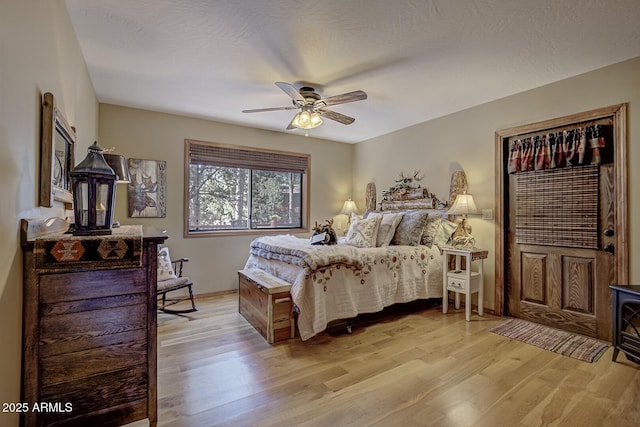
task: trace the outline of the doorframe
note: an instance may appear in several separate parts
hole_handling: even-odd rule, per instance
[[[506,184],[509,176],[506,172],[506,167],[509,150],[503,139],[521,134],[537,132],[547,129],[564,126],[574,123],[607,118],[612,118],[614,134],[614,155],[615,197],[617,201],[615,220],[617,229],[615,234],[616,274],[615,283],[622,284],[629,284],[628,224],[627,179],[627,128],[626,119],[627,103],[610,106],[543,121],[496,131],[495,136],[495,164],[496,168],[495,191],[496,196],[495,205],[496,212],[495,219],[496,228],[495,243],[495,314],[502,316],[506,313],[505,300],[507,285],[508,234],[507,236],[508,216]]]

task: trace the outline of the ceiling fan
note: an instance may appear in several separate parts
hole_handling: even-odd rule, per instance
[[[367,98],[367,94],[363,91],[359,90],[329,97],[323,99],[312,87],[304,86],[297,90],[293,85],[283,82],[276,82],[275,84],[288,95],[292,98],[293,106],[243,110],[243,113],[249,113],[301,109],[293,118],[286,129],[311,129],[317,127],[323,123],[322,117],[347,125],[353,123],[356,119],[328,109],[325,107],[363,100]]]

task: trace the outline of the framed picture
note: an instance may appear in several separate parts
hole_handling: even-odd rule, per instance
[[[63,202],[70,205],[73,201],[69,172],[74,167],[74,150],[76,138],[75,129],[69,125],[62,113],[56,108],[54,95],[48,92],[43,95],[42,112],[42,122],[40,186],[40,206],[52,207],[55,201]]]
[[[134,159],[128,158],[128,166],[131,177],[131,181],[128,185],[128,217],[149,217],[162,218],[166,217],[166,161]]]

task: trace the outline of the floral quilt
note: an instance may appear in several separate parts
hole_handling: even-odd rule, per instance
[[[291,295],[299,311],[298,326],[301,338],[305,340],[326,329],[327,323],[333,320],[352,318],[361,313],[377,312],[390,305],[421,299],[442,297],[442,256],[437,246],[391,246],[371,248],[358,248],[344,244],[321,246],[311,245],[308,240],[287,235],[283,236],[266,236],[255,239],[251,244],[250,256],[244,268],[258,268],[292,284]]]

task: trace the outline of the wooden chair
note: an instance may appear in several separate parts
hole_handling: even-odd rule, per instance
[[[174,270],[177,277],[157,282],[158,309],[166,313],[176,314],[193,312],[197,311],[194,300],[192,288],[193,284],[189,277],[183,276],[183,267],[184,263],[188,262],[189,258],[180,258],[171,261]],[[188,300],[191,302],[191,308],[179,309],[170,309],[166,307]],[[167,297],[168,292],[170,292],[187,288],[188,295]]]

